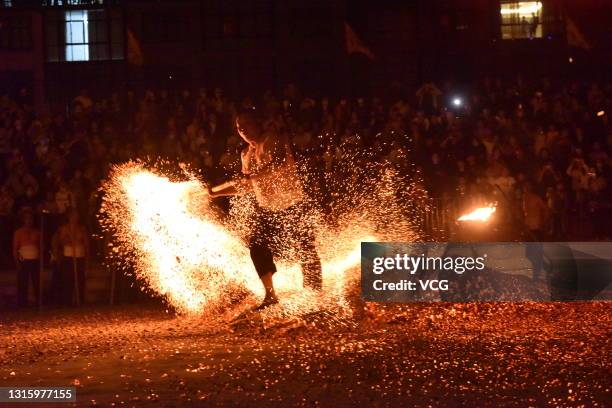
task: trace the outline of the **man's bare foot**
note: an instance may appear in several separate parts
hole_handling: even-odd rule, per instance
[[[279,302],[277,297],[274,295],[267,295],[261,304],[253,309],[255,311],[259,311],[276,304]]]

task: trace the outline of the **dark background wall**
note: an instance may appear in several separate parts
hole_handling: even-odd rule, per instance
[[[544,0],[544,38],[529,40],[501,40],[500,29],[499,0],[381,0],[377,1],[355,0],[290,0],[130,1],[104,1],[102,6],[42,6],[42,1],[12,2],[12,7],[0,7],[0,32],[5,31],[15,16],[28,16],[31,39],[29,46],[17,50],[0,46],[0,75],[2,92],[23,83],[36,90],[39,99],[60,99],[83,88],[96,92],[126,86],[141,88],[148,86],[222,86],[229,93],[260,93],[267,89],[278,90],[290,82],[297,82],[306,91],[314,94],[321,93],[365,94],[389,86],[394,80],[409,85],[432,79],[473,79],[488,75],[506,76],[520,74],[565,75],[580,72],[603,76],[612,68],[610,52],[612,2],[604,0]],[[123,33],[131,32],[138,42],[144,56],[143,65],[130,65],[126,59],[82,62],[50,62],[45,49],[46,31],[51,14],[84,7],[105,9],[108,13],[121,14]],[[377,57],[373,61],[361,54],[346,55],[344,29],[346,21]],[[565,29],[565,16],[571,16],[592,44],[590,51],[568,47]]]

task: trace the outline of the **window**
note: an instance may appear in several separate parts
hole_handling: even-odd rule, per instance
[[[105,0],[41,0],[37,1],[31,0],[27,1],[19,0],[15,1],[11,0],[0,0],[0,7],[7,7],[5,8],[16,6],[44,6],[42,7],[50,6],[48,7],[57,6],[80,6],[89,4],[90,5],[103,5],[105,2]]]
[[[0,49],[21,50],[28,49],[32,47],[31,26],[31,20],[29,16],[13,16],[0,19]]]
[[[103,10],[71,10],[67,11],[48,13],[46,24],[46,37],[47,61],[53,62],[60,61],[86,61],[120,59],[124,59],[124,41],[122,17],[120,12]]]
[[[514,2],[502,2],[500,6],[501,20],[501,33],[502,39],[523,39],[542,38],[543,34],[542,25],[542,3],[538,1]]]
[[[89,60],[89,31],[88,12],[86,11],[81,10],[77,11],[66,11],[66,22],[65,26],[66,32],[66,61],[85,61]]]

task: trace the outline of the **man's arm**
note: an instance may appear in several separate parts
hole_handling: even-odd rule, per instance
[[[229,181],[211,188],[209,187],[207,192],[210,197],[214,198],[226,196],[231,196],[244,194],[250,192],[252,189],[252,185],[249,176],[246,177]]]
[[[238,195],[238,192],[235,186],[233,181],[229,181],[214,187],[208,189],[208,195],[213,198],[219,197],[228,196]]]

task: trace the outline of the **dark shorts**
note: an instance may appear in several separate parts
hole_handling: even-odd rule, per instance
[[[250,255],[259,277],[268,273],[275,273],[277,269],[274,260],[275,255],[294,259],[301,265],[304,275],[304,281],[306,286],[320,287],[321,281],[321,271],[320,260],[316,250],[315,243],[314,226],[306,204],[299,203],[281,211],[272,211],[262,208],[258,208],[256,218],[249,239]]]

